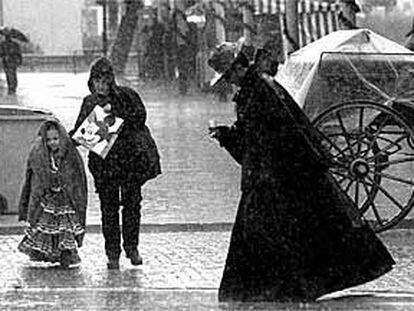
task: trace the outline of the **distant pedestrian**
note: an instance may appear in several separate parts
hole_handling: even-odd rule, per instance
[[[105,241],[105,249],[108,260],[108,269],[119,269],[119,260],[121,252],[121,233],[119,215],[120,208],[122,204],[122,229],[123,247],[127,256],[133,265],[142,265],[142,259],[138,250],[141,215],[141,203],[142,199],[141,188],[146,182],[161,173],[159,154],[154,140],[151,135],[149,128],[145,125],[147,116],[145,107],[139,95],[133,89],[116,85],[113,68],[109,60],[105,58],[99,58],[91,67],[88,84],[91,94],[84,98],[80,112],[71,133],[74,133],[97,105],[105,107],[106,111],[124,120],[122,129],[117,139],[105,159],[93,152],[89,152],[89,161],[88,166],[94,178],[96,190],[99,196],[102,219],[102,229]]]
[[[5,214],[7,212],[8,208],[8,203],[6,198],[0,193],[0,215]]]
[[[146,74],[149,80],[156,80],[161,79],[164,75],[164,57],[166,52],[163,47],[164,38],[166,34],[166,30],[164,25],[158,21],[157,17],[155,15],[152,20],[152,24],[150,27],[146,26],[144,32],[149,34],[146,51],[144,55],[145,67]]]
[[[267,75],[257,70],[257,66],[251,66],[243,53],[239,53],[222,73],[222,77],[240,88],[235,96],[237,119],[232,126],[219,126],[210,128],[211,133],[242,167],[241,196],[219,292],[219,301],[312,301],[325,294],[370,281],[391,270],[394,262],[388,251],[361,217],[357,208],[348,196],[341,189],[328,171],[330,159],[320,144],[320,135],[285,89]],[[216,55],[217,64],[210,60],[209,65],[214,69],[223,68],[223,64]]]
[[[22,63],[22,55],[20,47],[18,43],[12,40],[11,35],[6,35],[4,41],[0,43],[0,56],[2,59],[3,67],[6,77],[8,88],[8,94],[11,95],[16,93],[17,86],[18,82],[17,77],[17,69]]]
[[[62,125],[55,121],[46,121],[41,126],[36,140],[30,152],[27,163],[25,182],[22,191],[19,206],[19,220],[29,222],[25,235],[17,249],[26,254],[34,261],[42,261],[55,263],[59,262],[63,268],[69,267],[80,263],[80,258],[77,252],[77,247],[81,247],[84,234],[87,202],[87,193],[86,176],[82,159]]]

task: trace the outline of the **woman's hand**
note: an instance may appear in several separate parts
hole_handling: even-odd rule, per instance
[[[95,105],[97,105],[105,109],[105,107],[109,108],[110,111],[112,107],[111,107],[110,103],[110,97],[99,93],[97,93],[96,92],[92,94],[90,98],[91,102]]]

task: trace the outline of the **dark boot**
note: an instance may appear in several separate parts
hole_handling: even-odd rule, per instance
[[[138,251],[139,250],[135,250],[128,252],[126,255],[126,257],[130,259],[131,264],[135,266],[144,264],[143,263],[143,260]]]
[[[119,258],[108,258],[107,268],[111,270],[119,270],[120,267],[119,262]]]
[[[69,250],[65,250],[63,251],[62,251],[60,259],[60,265],[61,267],[66,269],[69,268],[73,268],[79,266],[81,260],[76,250],[74,251]]]

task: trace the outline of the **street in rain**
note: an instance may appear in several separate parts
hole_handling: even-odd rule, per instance
[[[414,126],[412,92],[414,53],[409,50],[409,42],[414,33],[413,16],[405,14],[414,10],[412,1],[350,0],[262,0],[258,1],[172,0],[76,0],[60,0],[59,4],[50,0],[1,0],[0,5],[0,56],[3,62],[0,77],[0,264],[0,310],[383,310],[414,310],[414,248],[412,244],[414,219],[411,210],[414,203]],[[245,172],[225,145],[212,134],[211,128],[232,125],[240,115],[240,108],[233,99],[239,88],[229,83],[229,71],[215,72],[209,62],[211,55],[221,49],[231,49],[233,56],[252,52],[249,67],[261,70],[285,89],[321,135],[321,145],[331,161],[327,170],[333,182],[347,194],[358,215],[353,217],[364,220],[395,261],[393,268],[368,282],[325,294],[312,301],[226,300],[219,297],[233,237],[232,232],[242,215]],[[161,172],[147,178],[141,188],[141,214],[139,230],[139,254],[128,253],[127,243],[117,245],[122,251],[113,258],[110,247],[112,231],[104,228],[110,219],[103,212],[104,190],[90,164],[90,152],[97,152],[85,144],[76,147],[84,164],[87,185],[85,225],[82,217],[74,218],[84,229],[81,243],[72,238],[79,261],[42,260],[23,249],[24,241],[32,239],[30,213],[22,218],[22,195],[29,163],[41,125],[47,120],[57,120],[68,137],[77,131],[75,124],[88,100],[101,100],[94,93],[100,87],[92,80],[106,75],[105,68],[95,74],[91,66],[103,57],[110,60],[117,90],[131,94],[122,87],[138,92],[146,111],[146,125],[160,156]],[[126,207],[130,198],[121,181],[117,198],[123,227],[127,227]],[[133,131],[126,122],[116,134],[120,142],[123,130]],[[265,60],[259,64],[258,50],[265,51]],[[50,136],[44,135],[46,148],[51,149]],[[109,109],[120,109],[113,101]],[[15,64],[6,63],[15,56]],[[129,116],[113,113],[127,120]],[[53,193],[61,189],[52,185]],[[122,239],[128,236],[121,230]]]

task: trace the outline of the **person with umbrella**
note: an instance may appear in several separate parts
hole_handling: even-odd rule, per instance
[[[5,40],[0,43],[0,56],[2,59],[3,67],[6,77],[8,89],[8,94],[11,95],[16,93],[17,85],[18,84],[17,77],[17,69],[22,63],[22,55],[20,47],[18,43],[13,40],[13,37],[21,41],[23,37],[19,35],[16,38],[16,34],[21,32],[11,31],[7,29],[0,29],[0,34],[5,35]]]
[[[259,69],[257,64],[251,65],[243,53],[234,54],[232,59],[226,53],[224,59],[216,54],[207,62],[213,69],[222,74],[222,78],[240,88],[235,96],[237,120],[230,126],[212,126],[209,131],[241,166],[241,197],[233,229],[228,253],[219,291],[219,301],[313,301],[322,295],[370,281],[391,270],[395,262],[385,247],[360,215],[354,203],[340,187],[328,171],[332,159],[321,144],[321,135],[286,90],[270,76]]]

